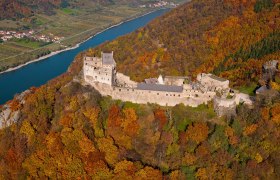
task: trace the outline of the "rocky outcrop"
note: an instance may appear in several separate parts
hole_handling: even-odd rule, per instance
[[[7,127],[18,121],[21,116],[21,114],[20,110],[13,111],[10,104],[8,103],[1,108],[0,109],[0,129],[6,128]],[[27,90],[15,97],[15,100],[19,102],[22,106],[25,102],[25,100],[24,99],[26,95],[30,93],[30,92],[31,91]]]

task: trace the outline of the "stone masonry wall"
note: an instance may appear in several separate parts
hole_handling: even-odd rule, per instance
[[[181,93],[169,92],[151,91],[134,89],[132,88],[112,87],[108,85],[102,83],[92,82],[93,83],[89,83],[104,96],[111,96],[113,100],[114,99],[117,100],[128,101],[141,104],[154,103],[158,104],[162,106],[174,106],[181,103],[187,106],[197,107],[199,105],[204,103],[207,104],[207,102],[212,100],[215,95],[215,93],[213,92],[209,92],[204,94],[199,92],[193,92],[189,91],[189,92],[186,91]]]
[[[130,88],[135,87],[137,86],[137,82],[130,80],[130,77],[118,72],[119,73],[116,73],[117,84],[122,86],[125,87],[132,87]]]
[[[96,81],[108,84],[113,84],[114,79],[111,79],[115,76],[111,75],[114,73],[112,69],[110,68],[104,68],[94,69],[94,67],[92,66],[84,66],[83,70],[84,72],[84,76],[89,79],[94,79]]]
[[[218,116],[223,116],[225,115],[230,116],[234,116],[236,113],[236,100],[235,98],[229,99],[222,98],[216,97],[214,99],[214,106],[215,112],[216,112]]]

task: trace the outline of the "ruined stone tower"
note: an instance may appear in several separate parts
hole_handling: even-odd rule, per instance
[[[89,57],[85,56],[84,59],[84,69],[83,67],[84,72],[84,76],[86,81],[91,82],[98,82],[110,85],[111,86],[113,86],[116,82],[116,63],[113,57],[113,52],[109,53],[103,53],[102,51],[101,56],[101,58],[95,57]]]

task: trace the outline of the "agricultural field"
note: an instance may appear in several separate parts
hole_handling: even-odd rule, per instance
[[[0,30],[13,30],[17,31],[26,30],[35,30],[35,34],[44,35],[53,34],[54,36],[63,37],[63,39],[59,42],[42,44],[42,42],[21,40],[14,40],[0,43],[0,71],[3,71],[9,68],[22,64],[46,54],[50,53],[52,51],[60,50],[66,47],[70,47],[88,38],[98,32],[112,25],[127,19],[138,16],[142,14],[154,10],[151,8],[141,8],[125,5],[123,5],[97,6],[90,4],[85,7],[84,6],[76,9],[66,8],[57,9],[55,15],[37,14],[29,18],[24,18],[18,21],[6,20],[0,21]]]

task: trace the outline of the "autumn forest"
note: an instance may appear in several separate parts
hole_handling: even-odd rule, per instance
[[[201,105],[195,108],[178,105],[174,107],[162,107],[155,104],[142,105],[112,100],[110,97],[103,97],[90,86],[84,86],[72,79],[78,79],[82,66],[83,55],[96,55],[103,51],[114,51],[118,70],[137,81],[160,75],[187,75],[193,77],[200,72],[210,72],[230,80],[231,86],[238,89],[260,84],[263,63],[273,59],[280,60],[280,19],[279,15],[280,5],[278,0],[195,0],[180,6],[135,32],[81,53],[76,58],[66,73],[38,88],[31,88],[29,93],[25,98],[25,104],[21,104],[17,99],[9,101],[12,111],[20,111],[21,115],[18,122],[0,131],[0,179],[158,179],[280,179],[280,110],[279,81],[271,82],[276,93],[272,96],[259,97],[254,95],[255,100],[253,109],[241,104],[237,107],[236,116],[218,117],[214,111],[213,104]]]

